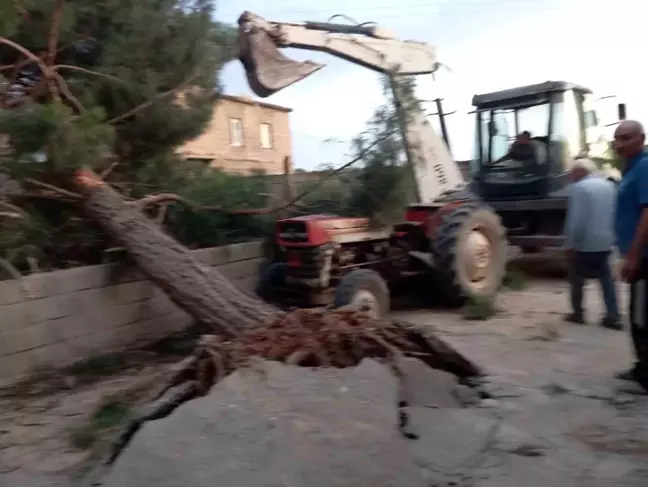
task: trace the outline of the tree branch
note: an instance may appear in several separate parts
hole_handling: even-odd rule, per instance
[[[69,191],[62,188],[45,183],[41,181],[35,180],[31,178],[25,178],[25,182],[42,188],[47,189],[53,192],[76,200],[80,200],[84,199],[80,194]]]
[[[185,79],[181,84],[165,92],[158,94],[153,98],[118,116],[108,121],[107,124],[114,124],[124,120],[150,107],[156,102],[161,100],[167,97],[175,95],[190,84],[196,75],[192,74]]]
[[[80,113],[84,113],[85,109],[78,99],[72,94],[66,81],[45,62],[38,56],[21,45],[4,37],[0,37],[0,44],[4,44],[18,51],[29,60],[37,64],[42,72],[44,80],[51,96],[55,100],[60,100],[59,91],[63,93],[66,98]],[[25,63],[19,63],[13,66],[18,69]]]
[[[107,176],[111,174],[115,168],[119,165],[119,161],[115,161],[107,168],[99,174],[99,177],[103,180],[105,180]]]
[[[0,216],[7,218],[19,219],[23,219],[27,217],[26,212],[17,206],[5,201],[0,200],[0,206],[4,211],[0,212]]]
[[[51,23],[48,38],[48,49],[45,63],[49,66],[53,66],[56,58],[58,44],[60,33],[61,24],[63,16],[63,11],[65,4],[65,0],[58,0],[55,8],[52,14]]]
[[[70,65],[64,65],[56,65],[52,67],[53,71],[57,72],[61,70],[66,70],[75,71],[91,75],[93,76],[105,78],[114,81],[124,84],[126,84],[126,82],[118,77],[102,73],[84,68],[78,66]]]
[[[8,46],[19,52],[24,56],[35,63],[39,66],[47,84],[50,94],[56,100],[60,99],[56,86],[56,81],[54,80],[53,73],[44,61],[38,56],[23,46],[0,35],[0,43]]]
[[[69,102],[74,105],[74,106],[79,113],[85,113],[87,111],[83,105],[71,92],[67,83],[62,76],[55,72],[52,72],[53,76],[56,81],[58,86],[60,90]]]

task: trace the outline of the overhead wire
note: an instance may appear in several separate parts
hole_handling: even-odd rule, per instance
[[[477,13],[489,13],[500,14],[507,12],[562,11],[576,6],[572,4],[563,2],[550,2],[539,0],[504,0],[494,1],[490,0],[478,1],[459,0],[450,2],[423,3],[411,5],[404,4],[396,5],[378,5],[370,7],[347,7],[348,11],[355,16],[358,12],[377,13],[383,13],[389,15],[389,19],[407,18],[418,19],[424,12],[412,12],[412,10],[424,10],[431,9],[434,16],[450,16]],[[297,7],[293,8],[271,8],[267,10],[272,16],[289,16],[293,17],[303,14],[309,14],[311,18],[319,15],[333,17],[345,17],[349,20],[355,20],[348,14],[339,14],[340,7],[311,8],[307,9]],[[613,5],[588,5],[588,9],[613,9]],[[390,12],[402,12],[405,10],[409,13],[400,15],[391,15]],[[230,12],[222,10],[218,13]]]

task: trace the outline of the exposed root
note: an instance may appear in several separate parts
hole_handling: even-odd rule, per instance
[[[197,396],[200,390],[198,384],[194,381],[189,381],[169,388],[156,400],[140,408],[133,418],[129,421],[126,427],[122,432],[113,446],[111,453],[106,463],[112,464],[137,432],[145,422],[152,420],[160,419],[167,416],[176,408],[183,403]]]

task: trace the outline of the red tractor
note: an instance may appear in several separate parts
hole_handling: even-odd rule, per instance
[[[391,228],[371,229],[366,218],[348,218],[325,215],[311,215],[277,221],[276,238],[283,260],[272,263],[263,273],[256,293],[265,300],[279,304],[298,307],[359,305],[368,308],[376,318],[390,311],[391,295],[412,291],[412,285],[418,287],[415,291],[435,302],[450,307],[460,306],[467,296],[491,296],[499,290],[505,271],[507,246],[503,229],[496,214],[477,200],[467,198],[439,204],[411,206],[404,217],[406,221]]]
[[[257,291],[258,295],[272,302],[303,307],[311,306],[359,304],[369,308],[376,317],[382,315],[390,309],[390,296],[415,285],[421,293],[449,306],[459,306],[467,296],[491,296],[498,290],[503,279],[506,261],[505,233],[498,216],[486,205],[466,189],[466,183],[443,140],[436,133],[422,110],[417,109],[406,112],[399,100],[396,78],[434,73],[439,68],[435,48],[420,42],[398,40],[372,23],[356,25],[309,22],[303,24],[270,22],[250,12],[244,12],[239,19],[239,55],[252,90],[261,97],[266,97],[299,81],[319,70],[323,66],[309,61],[296,63],[279,53],[278,47],[290,47],[325,52],[388,76],[392,82],[409,167],[416,183],[416,204],[409,207],[404,222],[389,228],[372,228],[367,219],[316,215],[288,219],[277,222],[277,243],[284,257],[270,266],[263,275]]]

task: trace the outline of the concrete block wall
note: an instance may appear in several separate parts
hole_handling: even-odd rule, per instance
[[[149,343],[191,324],[191,318],[168,299],[164,293],[137,271],[122,264],[112,264],[84,267],[30,275],[20,281],[14,280],[0,281],[0,384],[9,383],[35,370],[50,367],[63,367],[72,363],[98,354]],[[262,252],[260,241],[194,251],[195,255],[206,266],[218,268],[224,275],[244,289],[251,290],[257,281]]]

